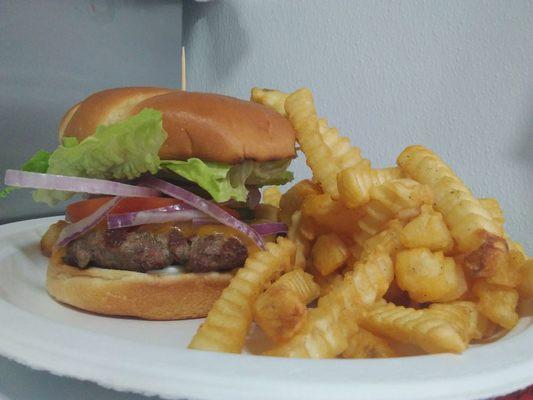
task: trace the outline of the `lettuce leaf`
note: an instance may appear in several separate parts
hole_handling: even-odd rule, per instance
[[[78,144],[72,140],[66,140],[49,156],[47,173],[71,176],[118,180],[133,179],[147,172],[154,174],[158,172],[160,161],[158,155],[159,149],[167,137],[162,127],[162,114],[158,111],[150,109],[145,109],[138,114],[120,122],[106,126],[99,126],[94,134],[88,137]],[[52,205],[69,198],[76,193],[39,189],[34,192],[33,196],[35,201],[42,202]]]
[[[197,184],[209,193],[216,202],[223,202],[232,199],[239,201],[246,201],[248,191],[244,185],[240,185],[232,186],[228,176],[231,166],[225,164],[210,162],[204,162],[197,158],[191,158],[185,161],[161,160],[161,167],[165,168],[182,177]]]
[[[255,186],[272,185],[277,185],[286,183],[293,179],[292,173],[286,170],[291,161],[290,159],[266,162],[262,162],[246,161],[236,165],[232,165],[210,162],[205,162],[197,158],[192,158],[185,161],[161,160],[161,167],[166,169],[184,178],[197,184],[209,193],[216,202],[224,202],[232,199],[238,201],[246,201],[248,192],[247,185]]]

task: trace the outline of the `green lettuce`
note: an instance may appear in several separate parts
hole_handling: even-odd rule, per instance
[[[159,149],[167,137],[162,127],[162,114],[158,111],[150,109],[145,109],[138,114],[120,122],[106,126],[98,126],[95,133],[78,144],[73,140],[66,140],[50,155],[46,172],[50,174],[117,180],[134,179],[147,172],[154,174],[158,173],[160,161],[158,155]],[[34,192],[33,196],[35,201],[44,202],[51,205],[69,198],[76,193],[39,189]]]
[[[232,165],[210,162],[205,162],[197,158],[192,158],[185,161],[161,160],[161,167],[166,169],[184,178],[197,184],[209,193],[216,202],[224,202],[232,199],[238,201],[246,201],[248,192],[246,185],[258,186],[271,185],[277,185],[286,183],[293,179],[292,173],[286,170],[291,160],[287,159],[275,161],[264,162],[246,161],[240,164]]]

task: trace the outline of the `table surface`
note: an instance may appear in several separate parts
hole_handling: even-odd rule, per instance
[[[101,387],[95,383],[64,377],[56,376],[44,371],[38,371],[12,361],[0,356],[0,400],[60,400],[64,399],[89,400],[138,400],[157,399],[154,397],[148,397],[131,393],[119,392]]]

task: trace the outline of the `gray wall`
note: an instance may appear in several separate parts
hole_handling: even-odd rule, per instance
[[[184,12],[184,39],[189,55],[189,90],[214,91],[247,98],[251,86],[263,86],[290,90],[306,85],[314,91],[320,113],[352,139],[377,166],[391,165],[400,151],[408,144],[421,143],[433,148],[449,162],[478,196],[497,196],[506,212],[508,230],[533,253],[533,53],[533,3],[529,1],[322,1],[240,1],[229,0],[203,4],[187,3]],[[301,160],[296,166],[298,179],[309,175]]]
[[[68,108],[94,91],[105,88],[132,85],[178,86],[180,79],[179,60],[178,56],[181,43],[181,1],[177,0],[49,0],[45,1],[37,0],[0,0],[0,173],[9,168],[19,168],[39,147],[50,151],[57,146],[57,129],[59,121]],[[18,190],[0,202],[0,223],[35,216],[57,213],[65,209],[63,204],[54,209],[33,202],[29,190]]]

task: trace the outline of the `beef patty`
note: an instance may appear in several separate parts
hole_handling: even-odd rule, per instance
[[[227,270],[243,266],[248,254],[247,248],[237,237],[225,235],[218,233],[201,236],[185,237],[177,230],[161,233],[128,228],[110,230],[98,229],[92,230],[67,245],[64,261],[69,264],[82,268],[93,266],[110,269],[116,269],[143,272],[164,268],[171,265],[182,265],[190,272],[203,272]]]

